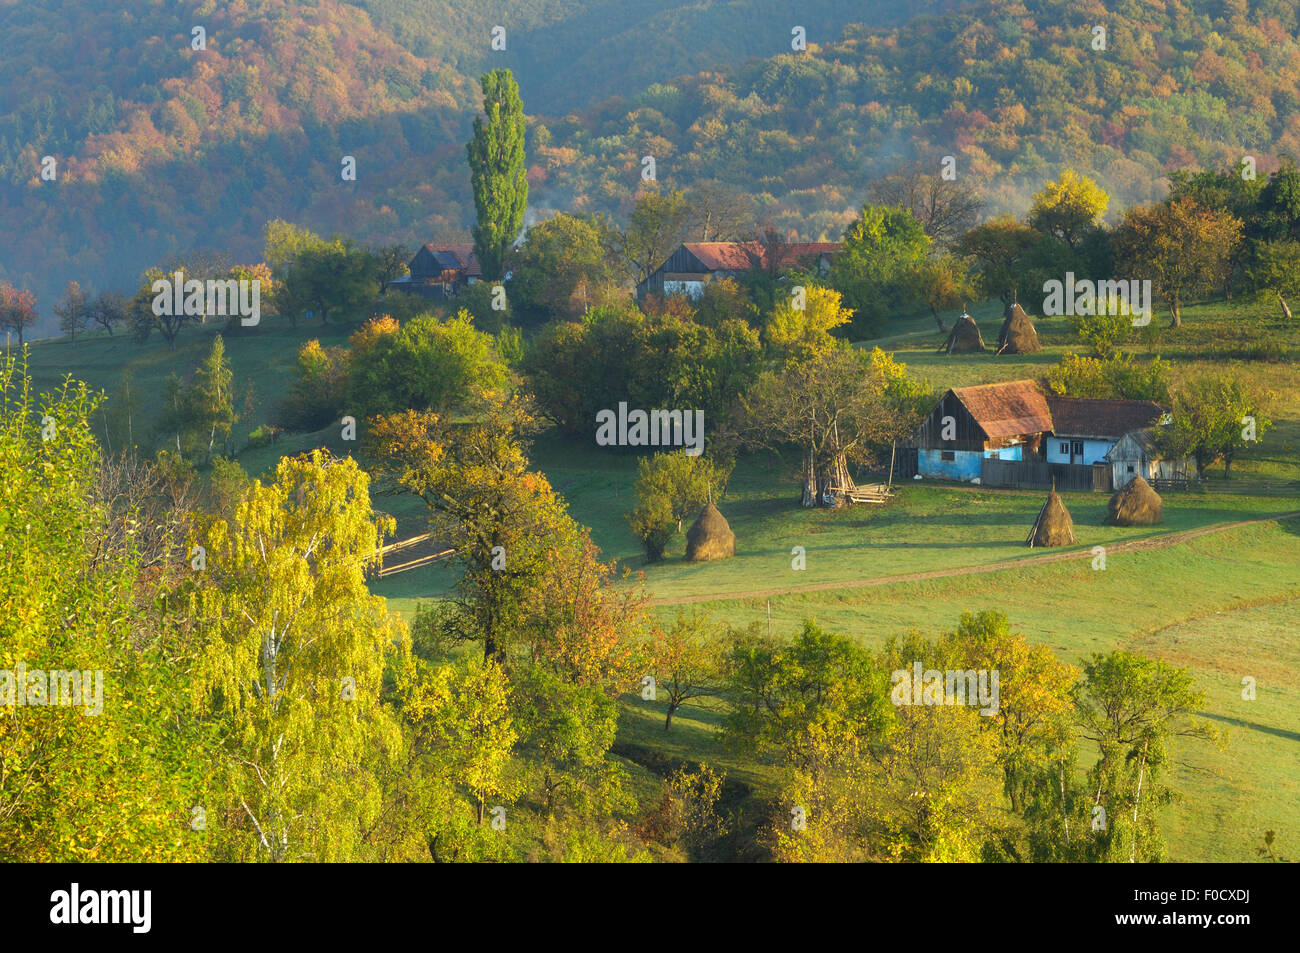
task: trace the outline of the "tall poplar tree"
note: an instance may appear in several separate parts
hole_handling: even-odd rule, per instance
[[[467,147],[476,212],[477,224],[473,230],[475,248],[485,280],[499,279],[503,274],[502,262],[511,244],[521,230],[528,197],[524,152],[525,120],[517,83],[509,70],[492,70],[480,78],[486,117],[475,118],[473,136]]]

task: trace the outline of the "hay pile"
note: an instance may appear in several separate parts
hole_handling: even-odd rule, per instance
[[[1145,526],[1156,525],[1162,521],[1163,506],[1162,499],[1143,477],[1138,476],[1112,495],[1108,509],[1108,520],[1112,525],[1127,526]]]
[[[713,503],[709,502],[702,508],[698,517],[687,533],[687,544],[685,557],[687,561],[703,561],[730,557],[735,555],[735,537],[726,520]]]
[[[1030,354],[1042,350],[1034,325],[1022,307],[1017,302],[1009,305],[1004,314],[1004,321],[1001,327],[997,343],[996,354]]]
[[[968,313],[964,313],[954,324],[947,340],[942,350],[947,354],[982,352],[986,350],[979,329],[973,318]]]
[[[1038,516],[1026,542],[1031,547],[1058,547],[1076,543],[1072,519],[1059,495],[1053,488]]]

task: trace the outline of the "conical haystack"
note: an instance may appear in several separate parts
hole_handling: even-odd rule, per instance
[[[986,350],[978,327],[973,318],[967,313],[963,313],[961,317],[954,323],[947,340],[942,350],[947,354],[982,352]]]
[[[710,502],[703,506],[697,519],[688,531],[685,559],[689,561],[703,561],[730,557],[735,555],[735,536],[726,520],[714,504]]]
[[[1005,310],[1003,323],[999,333],[996,354],[1026,354],[1038,352],[1042,349],[1034,325],[1022,307],[1016,301]]]
[[[1073,530],[1073,523],[1070,515],[1059,495],[1053,488],[1038,516],[1026,542],[1031,547],[1054,547],[1071,545],[1077,542]]]
[[[1112,495],[1108,509],[1108,520],[1112,525],[1127,526],[1146,526],[1158,524],[1162,521],[1163,509],[1162,499],[1143,477],[1137,476]]]

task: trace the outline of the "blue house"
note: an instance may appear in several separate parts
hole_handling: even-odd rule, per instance
[[[1034,381],[1026,380],[950,389],[918,429],[913,441],[917,451],[917,472],[922,476],[969,481],[981,477],[983,459],[1017,460],[1040,459],[1043,437],[1052,430],[1051,413],[1046,399]]]

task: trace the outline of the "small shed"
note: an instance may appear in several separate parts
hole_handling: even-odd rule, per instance
[[[1166,458],[1159,446],[1159,434],[1157,428],[1149,427],[1129,431],[1120,438],[1104,457],[1112,467],[1112,483],[1115,490],[1121,489],[1139,475],[1149,483],[1156,480],[1185,480],[1195,475],[1195,467],[1189,458]]]

